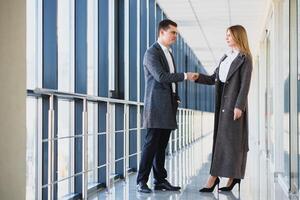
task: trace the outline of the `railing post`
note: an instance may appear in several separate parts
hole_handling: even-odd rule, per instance
[[[54,139],[54,107],[54,96],[50,94],[49,101],[48,122],[48,200],[50,200],[54,199],[53,180],[54,182]]]
[[[193,117],[192,118],[192,122],[193,136],[193,142],[197,139],[196,135],[197,125],[196,126],[197,122],[196,124],[197,120],[196,122],[197,116],[197,111],[193,111],[192,115]]]
[[[185,146],[188,146],[189,138],[190,134],[189,123],[189,111],[187,110],[186,109],[185,116],[186,122],[185,120],[186,126],[186,130],[187,134],[185,140]]]
[[[124,146],[124,173],[125,182],[128,178],[129,160],[129,119],[128,112],[129,106],[126,104],[124,104]]]
[[[199,137],[201,137],[202,139],[203,133],[203,117],[204,113],[205,112],[201,111],[201,131]]]
[[[190,130],[189,128],[190,133],[189,136],[190,134],[189,140],[189,144],[191,144],[193,140],[193,133],[192,124],[193,126],[192,121],[192,112],[190,109],[189,114],[189,124]]]
[[[110,103],[107,103],[106,123],[106,184],[108,192],[110,192],[111,186],[111,163],[110,158],[111,160],[110,145]]]
[[[179,135],[178,141],[179,139],[178,144],[179,142],[178,146],[178,150],[180,150],[182,147],[182,138],[183,126],[182,111],[181,109],[179,112],[179,119],[180,125],[179,132],[178,137]]]
[[[82,125],[83,143],[82,156],[83,160],[82,165],[83,172],[82,177],[83,175],[82,181],[83,179],[82,190],[82,199],[87,200],[88,182],[88,120],[87,105],[87,101],[85,97],[83,100],[83,104],[82,121]]]
[[[141,107],[139,103],[137,106],[137,168],[138,170],[140,159],[141,161],[141,151],[140,153],[141,149],[141,124],[142,120],[141,111]]]
[[[188,110],[187,113],[187,121],[188,133],[187,142],[187,146],[190,144],[191,132],[190,115],[190,110]]]
[[[188,130],[187,121],[187,112],[185,109],[183,112],[183,118],[184,124],[183,122],[184,130],[183,128],[184,132],[183,134],[185,137],[183,139],[183,146],[186,147],[188,135],[189,134]]]
[[[178,126],[178,129],[174,131],[174,152],[177,152],[177,146],[178,134],[179,130],[178,132],[179,128]]]
[[[185,141],[185,146],[188,146],[190,134],[190,132],[189,125],[190,127],[189,120],[189,112],[187,109],[185,112],[185,116],[186,122],[185,120],[186,126],[186,134],[187,132],[186,136]]]
[[[190,117],[191,129],[191,142],[192,144],[194,140],[193,133],[193,112],[191,109],[190,115],[191,113]]]
[[[174,131],[171,131],[170,136],[168,144],[169,143],[168,147],[169,145],[169,150],[168,155],[172,155],[172,147],[173,139],[172,135],[174,134]]]
[[[107,178],[106,176],[107,183],[107,188],[109,193],[110,191],[114,184],[114,178],[116,177],[115,170],[115,120],[115,104],[111,102],[108,102],[107,107],[107,116],[106,132],[107,130],[106,139],[106,149],[107,163],[107,167],[106,172],[107,170]]]

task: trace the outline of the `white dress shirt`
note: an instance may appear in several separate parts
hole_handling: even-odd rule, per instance
[[[169,67],[170,73],[175,73],[175,69],[171,54],[170,55],[170,50],[172,50],[168,48],[163,45],[158,41],[158,43],[161,47],[164,53],[168,63]],[[175,93],[176,93],[176,84],[174,83],[172,83],[172,92]]]
[[[237,56],[239,53],[239,51],[237,50],[232,50],[225,54],[228,56],[221,62],[219,70],[219,78],[221,82],[225,82],[227,78],[227,75],[229,71],[231,65],[233,61]]]

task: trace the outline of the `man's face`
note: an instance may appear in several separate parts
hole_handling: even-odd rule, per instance
[[[177,37],[177,27],[170,25],[169,24],[169,28],[165,30],[161,29],[160,32],[160,37],[163,43],[165,43],[165,45],[169,46],[175,42]]]

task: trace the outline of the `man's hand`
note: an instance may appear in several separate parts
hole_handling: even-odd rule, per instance
[[[241,116],[242,114],[242,110],[241,110],[237,108],[235,108],[234,111],[234,120],[238,120]]]
[[[187,72],[187,80],[194,81],[198,79],[199,78],[199,74],[197,73]]]

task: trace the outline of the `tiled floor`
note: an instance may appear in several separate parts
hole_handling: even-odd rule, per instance
[[[237,185],[232,192],[218,193],[216,189],[213,193],[205,194],[201,193],[197,190],[204,185],[208,176],[210,164],[209,161],[211,153],[212,134],[209,134],[181,151],[167,157],[168,180],[175,185],[180,185],[183,189],[179,192],[155,191],[150,194],[145,194],[136,192],[136,174],[130,175],[129,180],[117,182],[110,191],[102,191],[95,196],[90,198],[92,200],[112,200],[116,199],[125,200],[130,200],[139,199],[143,200],[158,199],[168,200],[179,199],[193,200],[197,199],[210,200],[218,199],[223,200],[233,200],[237,199],[250,200],[278,200],[293,199],[286,196],[277,180],[271,172],[261,169],[268,169],[268,160],[262,155],[258,155],[254,147],[249,153],[245,180],[244,178],[241,183],[241,190],[239,194]],[[226,183],[226,179],[222,177],[220,186],[224,186]],[[150,180],[148,183],[149,187],[154,188]]]

